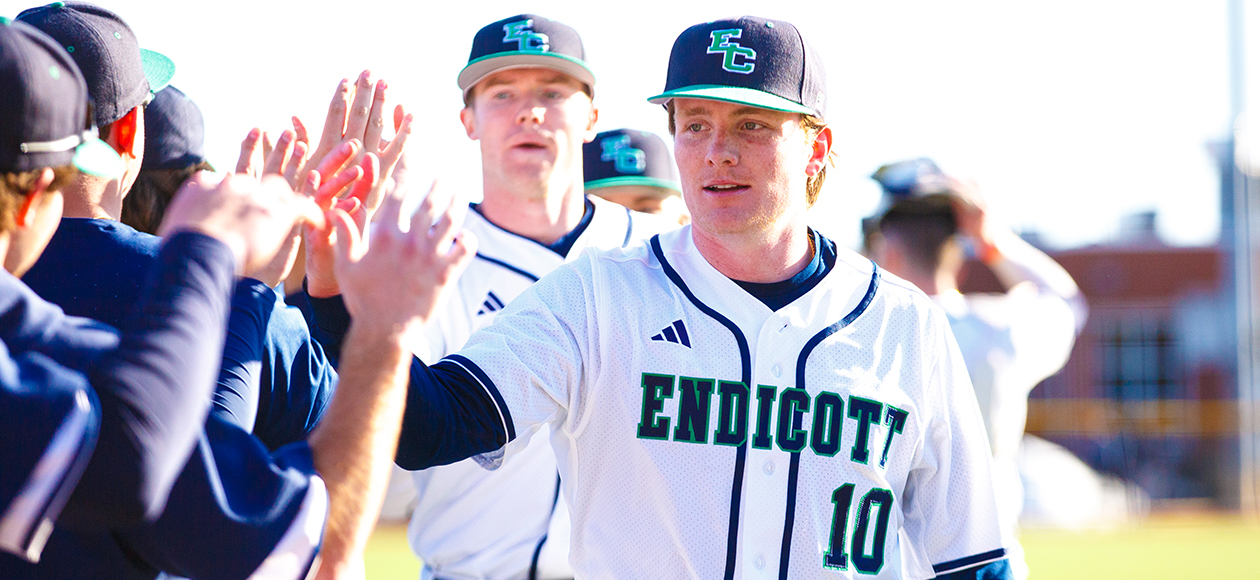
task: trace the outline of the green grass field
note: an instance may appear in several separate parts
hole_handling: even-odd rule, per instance
[[[1032,573],[1031,580],[1118,580],[1129,579],[1160,580],[1167,579],[1260,580],[1260,521],[1228,516],[1153,516],[1137,525],[1109,530],[1074,532],[1046,530],[1026,530],[1021,537]],[[372,580],[415,580],[419,574],[419,563],[407,547],[405,525],[389,525],[378,528],[367,551],[367,579]]]

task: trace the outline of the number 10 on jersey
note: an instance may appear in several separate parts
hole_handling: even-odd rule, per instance
[[[880,571],[884,563],[885,542],[894,497],[889,489],[874,488],[861,498],[850,542],[846,542],[846,531],[853,502],[855,484],[844,484],[833,491],[831,498],[834,507],[829,548],[824,557],[824,567],[831,569],[847,570],[851,553],[853,567],[861,573],[874,574]],[[873,513],[876,509],[874,535],[870,554],[866,552],[867,539]],[[851,544],[846,555],[846,543]]]

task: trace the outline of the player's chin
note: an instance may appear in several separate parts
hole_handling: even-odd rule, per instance
[[[692,227],[713,235],[727,235],[747,233],[763,229],[765,219],[757,215],[750,215],[748,211],[735,208],[709,208],[701,212],[693,213],[691,219]]]

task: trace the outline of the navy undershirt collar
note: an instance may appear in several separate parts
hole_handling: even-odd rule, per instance
[[[571,249],[587,228],[592,221],[595,208],[590,199],[584,199],[584,214],[578,225],[572,230],[551,244],[543,244],[529,238],[515,234],[524,239],[542,246],[556,253],[562,257],[566,257]],[[487,218],[480,208],[480,204],[474,203],[469,206],[488,221],[500,229],[511,232]]]
[[[764,303],[771,311],[776,311],[789,304],[805,294],[817,285],[834,266],[837,256],[834,243],[811,228],[810,234],[814,239],[814,254],[808,265],[799,272],[786,280],[768,283],[760,283],[732,280],[747,292]]]

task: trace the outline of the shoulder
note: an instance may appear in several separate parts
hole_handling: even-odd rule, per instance
[[[678,229],[679,225],[657,215],[634,211],[612,202],[593,196],[586,196],[593,205],[595,210],[591,227],[608,229],[610,235],[620,235],[619,245],[633,245],[638,242],[644,241],[656,234]]]
[[[921,326],[947,326],[948,322],[944,311],[918,287],[880,267],[870,260],[846,248],[837,248],[837,260],[833,273],[828,277],[834,279],[855,279],[871,280],[876,289],[871,298],[870,310],[884,312],[884,318],[890,325],[899,321],[909,322]]]

